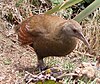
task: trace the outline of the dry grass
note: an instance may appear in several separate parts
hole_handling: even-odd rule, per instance
[[[36,58],[34,59],[32,55],[34,52],[29,50],[28,52],[27,49],[28,48],[18,47],[20,46],[16,43],[15,43],[11,41],[16,41],[15,33],[13,38],[13,34],[12,36],[6,39],[5,35],[6,36],[9,36],[11,33],[11,29],[13,29],[16,24],[20,23],[25,19],[33,14],[40,14],[47,10],[49,8],[45,8],[43,9],[41,5],[38,9],[38,7],[36,7],[25,0],[23,1],[19,7],[16,7],[16,1],[18,0],[1,0],[0,5],[0,21],[2,21],[2,23],[0,23],[0,35],[4,37],[2,38],[0,38],[0,49],[2,46],[2,50],[0,52],[0,60],[1,65],[0,68],[2,68],[2,70],[0,72],[4,76],[5,76],[4,78],[8,75],[10,75],[4,80],[3,78],[2,82],[1,80],[2,84],[7,82],[3,82],[6,80],[9,80],[10,78],[8,77],[13,77],[12,75],[18,74],[15,70],[13,74],[13,67],[11,66],[14,66],[19,63],[19,58],[21,62],[23,67],[29,67],[32,65],[29,66],[28,66],[30,62],[34,61],[33,62],[32,66],[36,64]],[[83,61],[95,61],[93,60],[97,57],[95,56],[100,56],[100,8],[96,10],[95,10],[92,17],[88,17],[84,20],[83,20],[81,24],[83,27],[83,32],[85,36],[89,42],[93,51],[90,55],[87,48],[80,40],[75,50],[70,54],[68,56],[59,58],[55,57],[50,57],[45,59],[45,61],[48,65],[53,66],[59,66],[63,69],[65,70],[72,71],[77,65],[78,64]],[[16,80],[20,80],[20,76],[14,76],[15,79],[11,78],[12,81],[13,80],[19,82]],[[10,68],[11,73],[8,73],[6,70]],[[6,83],[9,84],[13,84],[8,82]],[[10,45],[8,40],[10,40]],[[21,60],[20,58],[20,56],[22,56]],[[15,48],[12,48],[13,45]],[[9,19],[11,20],[7,20],[7,18]],[[24,59],[24,55],[25,57],[25,61]],[[28,64],[27,62],[28,60],[29,62]],[[7,48],[8,46],[9,48],[9,49]],[[11,58],[10,60],[8,59]],[[20,65],[18,65],[19,66],[20,68]],[[61,16],[60,14],[59,16]],[[6,19],[5,17],[6,15]],[[12,49],[13,51],[12,53]],[[17,57],[18,59],[16,59]],[[52,59],[52,63],[51,61]],[[8,53],[10,54],[7,54]],[[90,58],[91,57],[93,58]]]

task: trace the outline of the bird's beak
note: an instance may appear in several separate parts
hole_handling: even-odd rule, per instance
[[[79,39],[85,43],[85,44],[89,49],[90,51],[91,49],[91,48],[87,40],[83,34],[81,33],[79,33],[77,37]]]

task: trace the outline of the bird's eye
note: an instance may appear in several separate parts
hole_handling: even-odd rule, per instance
[[[78,31],[75,29],[73,29],[73,32],[76,33]]]

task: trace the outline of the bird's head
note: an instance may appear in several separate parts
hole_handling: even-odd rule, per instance
[[[75,37],[79,39],[85,43],[85,45],[87,45],[90,50],[90,46],[88,42],[82,32],[82,28],[80,24],[74,20],[68,20],[63,24],[63,28],[62,29],[64,33],[66,36]]]

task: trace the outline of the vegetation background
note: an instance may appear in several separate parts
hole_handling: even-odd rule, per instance
[[[30,73],[36,64],[36,55],[31,47],[27,46],[25,46],[23,47],[18,45],[17,36],[17,34],[12,30],[25,19],[33,15],[38,14],[42,14],[46,12],[56,6],[68,0],[0,0],[0,84],[24,84],[23,81],[24,73],[27,69]],[[50,66],[59,66],[62,70],[66,70],[68,73],[73,71],[81,62],[95,62],[97,56],[100,56],[100,7],[97,9],[87,17],[79,24],[81,24],[83,28],[83,32],[89,43],[90,44],[93,51],[90,55],[87,48],[80,40],[75,50],[70,54],[65,57],[57,58],[59,57],[51,57],[45,58],[45,62]],[[85,0],[72,6],[66,9],[58,11],[55,13],[53,14],[66,19],[72,19],[88,6],[90,4],[95,0]],[[78,79],[78,83],[81,84],[91,84],[95,81],[92,80],[89,80],[85,81],[84,79]],[[67,77],[64,79],[64,83],[67,84],[73,84],[73,80],[71,80],[71,77]]]

